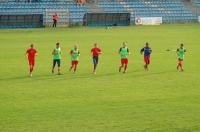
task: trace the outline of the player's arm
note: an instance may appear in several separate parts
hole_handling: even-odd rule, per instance
[[[101,54],[102,54],[102,52],[100,48],[98,53]]]
[[[130,54],[128,47],[127,50],[128,54]]]
[[[122,48],[121,47],[118,51],[119,55],[120,53]]]
[[[37,50],[35,50],[35,56],[39,55],[38,54]]]
[[[80,56],[80,51],[78,51],[78,55]]]
[[[71,50],[70,53],[71,57],[73,53],[73,50]]]
[[[179,49],[176,50],[177,56],[179,52]]]
[[[91,52],[91,56],[93,56],[93,50],[92,48],[90,54]]]
[[[150,55],[152,53],[152,49],[150,49]]]
[[[55,55],[55,48],[52,52],[52,55]]]
[[[28,49],[25,54],[26,56],[28,53]]]
[[[143,47],[140,51],[141,55],[144,51],[144,48]]]

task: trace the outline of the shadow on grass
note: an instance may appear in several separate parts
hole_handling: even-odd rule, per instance
[[[134,71],[131,71],[124,74],[122,73],[116,72],[101,74],[95,74],[89,73],[79,74],[67,73],[59,75],[55,74],[38,75],[36,76],[30,77],[26,75],[27,76],[22,76],[7,78],[1,78],[0,81],[23,81],[29,81],[46,80],[66,80],[83,79],[92,79],[104,77],[105,78],[112,79],[111,77],[117,76],[117,75],[130,77],[137,78],[148,76],[158,75],[163,74],[176,72],[178,71],[169,71],[155,72],[151,72],[149,71],[145,72],[142,70],[138,70]]]

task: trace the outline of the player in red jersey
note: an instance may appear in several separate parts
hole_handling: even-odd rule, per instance
[[[34,70],[35,61],[35,57],[37,52],[35,48],[34,50],[34,46],[35,45],[31,44],[29,49],[27,49],[26,53],[28,60],[29,64],[29,68],[30,74],[29,72],[30,76],[32,76],[33,68]]]
[[[94,48],[91,49],[91,53],[93,60],[94,67],[93,68],[93,73],[96,74],[96,70],[98,63],[99,58],[99,54],[101,54],[102,53],[100,48],[98,46],[96,42],[94,45]]]

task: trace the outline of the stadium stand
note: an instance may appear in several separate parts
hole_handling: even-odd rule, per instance
[[[200,8],[200,0],[195,0],[195,2],[194,2],[196,6]]]
[[[65,9],[69,11],[68,13],[69,15],[64,16],[60,16],[59,12],[58,14],[60,19],[59,22],[62,22],[63,18],[61,17],[67,17],[67,20],[71,22],[71,23],[82,22],[83,20],[83,16],[86,12],[87,10],[87,6],[78,6],[76,2],[75,1],[53,0],[40,0],[39,2],[33,1],[29,2],[24,0],[19,1],[19,2],[15,0],[8,0],[8,1],[0,3],[0,15],[8,14],[10,15],[21,14],[41,14],[45,15],[46,14],[46,10],[54,10],[56,13],[56,10]],[[47,19],[43,20],[46,22],[45,20],[48,22],[52,22],[52,20],[51,16],[47,16],[51,18]],[[66,18],[65,19],[66,21]]]
[[[163,17],[163,21],[164,23],[181,22],[192,22],[196,21],[197,17],[197,15],[193,13],[185,7],[184,6],[179,0],[173,1],[160,1],[156,0],[152,1],[141,1],[123,0],[125,1],[117,2],[119,1],[113,2],[108,2],[104,1],[98,2],[98,6],[108,11],[124,11],[131,12],[131,21],[134,21],[136,16],[145,17]]]
[[[153,0],[149,1],[145,0],[104,0],[102,1],[98,1],[95,3],[95,8],[102,12],[127,12],[131,13],[131,22],[134,23],[136,17],[162,17],[164,23],[190,22],[197,22],[197,15],[185,7],[183,3],[179,0]],[[0,4],[0,15],[4,15],[29,14],[38,14],[43,15],[43,23],[48,23],[52,22],[51,15],[46,15],[49,10],[55,11],[63,9],[63,12],[68,12],[60,16],[60,22],[68,21],[68,24],[83,23],[83,18],[85,13],[90,12],[94,12],[93,8],[94,6],[90,6],[90,4],[85,4],[81,6],[74,0],[3,0]],[[200,6],[199,0],[195,3]],[[0,26],[3,28],[7,26]],[[32,26],[27,26],[30,27]]]

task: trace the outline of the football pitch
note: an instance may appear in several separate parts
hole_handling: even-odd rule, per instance
[[[0,34],[0,132],[200,132],[200,29],[200,25],[196,24],[176,24],[174,25],[146,26],[116,27],[111,29],[101,28],[87,28],[83,27],[71,28],[60,28],[54,29],[50,28],[32,29],[1,29]],[[62,53],[61,71],[62,75],[51,75],[52,59],[52,51],[55,47],[55,42],[60,42]],[[120,63],[120,57],[117,51],[121,46],[123,41],[127,41],[130,52],[127,73],[123,74],[118,72],[118,68]],[[25,54],[31,43],[33,43],[38,52],[35,69],[33,73],[33,77],[28,77],[28,63]],[[69,53],[75,44],[78,44],[80,53],[78,69],[76,74],[69,72],[70,62],[70,57]],[[96,75],[92,74],[92,61],[90,51],[96,41],[102,50]],[[151,63],[149,71],[144,71],[143,55],[140,54],[140,50],[144,45],[145,42],[149,42],[152,49]],[[180,72],[176,70],[177,60],[177,56],[175,51],[179,46],[183,42],[187,51],[184,62],[184,72]],[[167,52],[168,49],[172,50]]]

